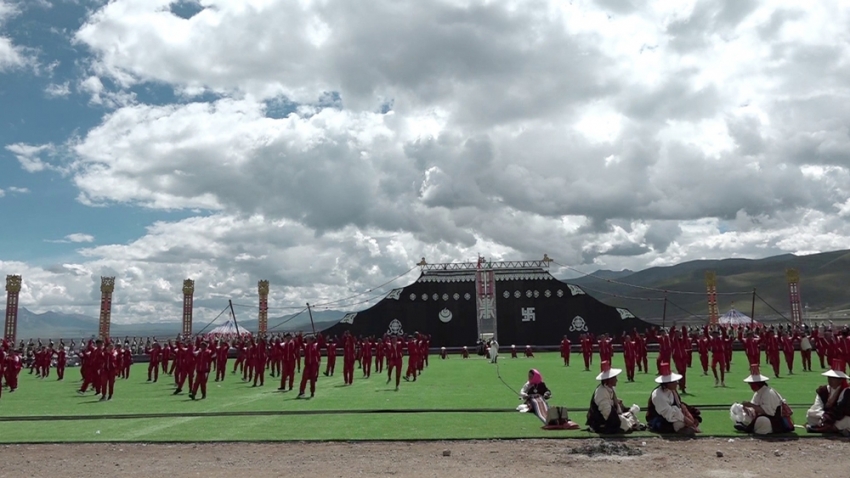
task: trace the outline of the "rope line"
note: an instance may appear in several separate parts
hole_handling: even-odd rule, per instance
[[[196,335],[200,335],[222,315],[230,308],[227,305],[221,312],[200,331],[195,334]]]
[[[342,414],[412,414],[435,413],[516,413],[516,408],[454,408],[440,409],[412,408],[410,409],[348,409],[326,410],[282,410],[248,411],[195,412],[163,413],[117,414],[95,415],[33,415],[0,417],[0,423],[5,422],[71,421],[94,420],[118,420],[164,418],[236,417],[269,416],[302,416],[331,414],[335,415]],[[691,405],[705,411],[721,411],[729,409],[730,404],[712,404],[700,405]],[[811,404],[789,404],[793,408],[808,408]],[[509,385],[505,384],[514,394],[519,395]]]

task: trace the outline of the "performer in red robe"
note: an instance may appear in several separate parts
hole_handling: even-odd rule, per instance
[[[307,341],[304,350],[304,369],[303,369],[298,398],[304,398],[307,383],[309,382],[310,386],[311,398],[315,396],[316,383],[318,376],[320,365],[320,354],[315,339],[312,335],[308,335],[306,339]]]
[[[719,330],[716,329],[712,331],[712,337],[709,346],[712,356],[711,368],[715,379],[715,387],[719,384],[725,388],[726,355],[725,350],[725,342],[721,336]],[[719,365],[720,371],[719,380],[717,370]]]
[[[194,355],[194,348],[190,341],[179,351],[178,370],[179,379],[176,390],[173,393],[174,395],[182,393],[182,388],[187,378],[188,381],[189,390],[192,390],[194,383],[194,374],[195,370]]]
[[[362,354],[362,359],[363,377],[368,378],[371,376],[372,362],[373,359],[372,344],[368,336],[363,342],[361,346]]]
[[[66,352],[64,346],[60,345],[60,347],[56,350],[55,354],[57,359],[56,369],[57,373],[57,380],[60,381],[64,379],[64,374],[67,363],[67,357]]]
[[[267,348],[265,339],[260,338],[255,347],[254,358],[255,368],[253,380],[253,387],[259,386],[264,386],[264,381],[267,358]]]
[[[780,344],[788,370],[789,375],[793,374],[794,356],[795,348],[794,341],[794,337],[790,331],[780,332]]]
[[[774,371],[775,377],[779,377],[780,369],[780,362],[779,358],[780,352],[780,343],[778,338],[773,331],[768,331],[765,343],[765,350],[768,364],[770,364]]]
[[[752,330],[748,330],[745,336],[740,337],[741,331],[739,328],[739,340],[743,343],[745,354],[750,364],[760,365],[761,361],[760,354],[760,339],[756,336]]]
[[[726,373],[730,372],[733,354],[733,349],[734,337],[732,334],[728,334],[726,328],[722,328],[722,337],[725,343],[726,365]]]
[[[656,361],[656,364],[659,369],[659,375],[660,373],[660,363],[670,363],[672,358],[672,345],[671,340],[669,334],[667,330],[662,330],[661,334],[657,338],[659,346],[659,354]]]
[[[132,352],[129,346],[126,346],[121,349],[122,357],[122,363],[121,376],[124,380],[129,379],[131,366],[133,363]]]
[[[111,341],[105,348],[100,361],[101,367],[100,373],[101,387],[100,385],[101,395],[101,401],[111,400],[113,396],[115,381],[120,370],[119,365],[120,356]]]
[[[564,335],[560,345],[560,351],[564,366],[569,366],[570,362],[570,352],[571,352],[570,348],[571,344],[570,341],[566,335]]]
[[[238,371],[236,370],[243,371],[244,367],[247,353],[245,341],[241,339],[237,339],[236,346],[237,351],[237,355],[232,372],[233,375]]]
[[[602,334],[597,341],[598,345],[598,350],[601,362],[608,362],[610,363],[613,357],[613,347],[611,338],[606,334]]]
[[[526,345],[525,350],[525,357],[528,358],[534,358],[533,350],[531,345]]]
[[[209,350],[207,342],[205,341],[200,343],[200,349],[194,352],[195,378],[189,396],[194,401],[200,388],[202,400],[206,398],[208,378],[215,355],[213,351]]]
[[[226,340],[222,339],[219,343],[219,345],[215,353],[215,361],[216,371],[215,382],[224,381],[226,373],[228,356],[229,354],[230,346]]]
[[[97,339],[95,348],[84,352],[87,367],[83,383],[78,393],[84,394],[88,390],[89,384],[94,387],[96,394],[100,394],[101,379],[100,374],[102,366],[103,346],[103,342],[101,339]]]
[[[158,378],[161,353],[162,352],[159,343],[153,342],[152,346],[145,351],[149,357],[148,376],[147,382],[156,382]]]
[[[703,370],[703,375],[706,376],[708,375],[709,360],[709,351],[710,339],[705,336],[700,336],[697,342],[697,349],[700,361],[701,366]]]
[[[826,338],[819,328],[815,328],[812,333],[812,344],[814,347],[818,356],[822,370],[825,368],[825,358],[827,347],[826,342]]]
[[[638,370],[648,373],[648,356],[647,341],[646,337],[642,334],[638,334],[635,329],[635,338],[637,353],[637,364]]]
[[[462,351],[462,359],[468,359],[469,357],[469,352],[467,346],[463,346]]]
[[[376,373],[382,373],[384,369],[385,354],[386,348],[386,338],[380,338],[375,341],[375,369]]]
[[[388,376],[387,383],[388,385],[392,379],[393,370],[395,370],[395,390],[397,391],[399,387],[401,374],[403,351],[403,345],[394,334],[392,335],[386,351]],[[468,351],[467,353],[465,358],[468,358]]]
[[[419,352],[414,336],[409,336],[407,345],[408,359],[408,366],[404,377],[405,381],[410,381],[412,376],[412,381],[416,381],[417,377],[417,370],[418,354]]]
[[[286,384],[289,386],[288,390],[292,390],[293,388],[296,363],[296,355],[298,352],[296,351],[295,344],[290,333],[285,333],[284,338],[282,360],[282,370],[280,386],[278,390],[283,391],[287,391]]]
[[[513,359],[517,358],[517,352],[516,347],[515,345],[511,345],[511,358]]]
[[[592,362],[593,342],[589,335],[585,334],[582,334],[580,340],[581,347],[581,351],[583,356],[585,367],[585,371],[589,371],[589,368]]]
[[[636,344],[628,334],[624,338],[622,346],[628,382],[634,382],[637,354]]]
[[[11,393],[16,391],[18,387],[18,383],[19,375],[23,367],[23,364],[21,358],[22,350],[17,351],[10,349],[6,357],[6,365],[4,371],[4,376],[6,384],[9,388],[9,392]]]
[[[257,345],[252,336],[246,345],[245,356],[242,373],[243,375],[242,380],[246,382],[252,381],[254,377],[255,367],[257,366],[256,362],[257,356]]]
[[[162,371],[165,375],[169,370],[169,363],[172,357],[172,344],[171,340],[168,340],[165,346],[161,347],[161,360]]]
[[[688,344],[690,341],[688,337],[682,333],[682,331],[674,329],[674,335],[671,341],[672,352],[671,354],[678,374],[683,377],[679,380],[679,387],[683,395],[686,394],[686,376],[688,365]]]
[[[349,331],[345,331],[343,334],[343,370],[344,384],[351,385],[353,382],[354,367],[356,359],[356,346],[354,337],[350,335]]]
[[[326,369],[324,373],[325,376],[333,376],[335,370],[335,366],[337,354],[337,344],[335,338],[331,338],[327,344],[327,356]]]
[[[276,337],[271,347],[269,355],[270,365],[270,377],[280,376],[281,371],[282,361],[281,357],[282,351],[282,345],[280,337]],[[324,347],[324,337],[319,347],[321,351]]]
[[[302,332],[298,332],[294,337],[294,342],[296,353],[295,357],[296,361],[297,370],[300,374],[301,370],[301,364],[302,350],[304,350],[304,338]]]

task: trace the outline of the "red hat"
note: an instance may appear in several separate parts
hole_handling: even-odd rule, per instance
[[[681,375],[671,372],[671,368],[669,363],[664,362],[659,364],[659,376],[655,378],[655,382],[660,384],[676,382],[682,379]]]

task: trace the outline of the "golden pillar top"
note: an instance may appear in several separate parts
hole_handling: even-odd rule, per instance
[[[183,283],[183,291],[184,295],[192,295],[194,292],[194,281],[190,279],[186,279]]]
[[[705,281],[707,287],[716,286],[716,273],[713,271],[706,271],[705,274]]]
[[[114,291],[115,281],[115,277],[101,277],[101,293],[111,293]]]
[[[797,269],[790,269],[786,270],[786,276],[788,283],[799,283],[800,277],[799,273]]]
[[[22,276],[18,275],[7,275],[6,280],[6,292],[16,293],[20,292],[22,284]]]
[[[270,289],[268,280],[260,280],[258,283],[258,291],[259,295],[268,295]]]

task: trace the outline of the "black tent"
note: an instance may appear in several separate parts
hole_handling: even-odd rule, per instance
[[[557,280],[542,267],[524,268],[492,268],[493,290],[485,291],[493,300],[488,304],[480,300],[480,280],[476,282],[480,269],[454,267],[454,269],[426,268],[415,282],[405,287],[393,290],[377,304],[361,312],[349,313],[338,323],[322,332],[327,336],[341,335],[346,329],[357,336],[382,336],[387,333],[425,333],[431,336],[431,346],[455,347],[475,344],[483,332],[494,332],[502,345],[557,345],[565,334],[575,343],[582,333],[618,335],[636,329],[642,332],[652,325],[636,317],[626,309],[608,306],[585,293],[580,287]],[[482,330],[482,308],[495,308],[495,330]]]

